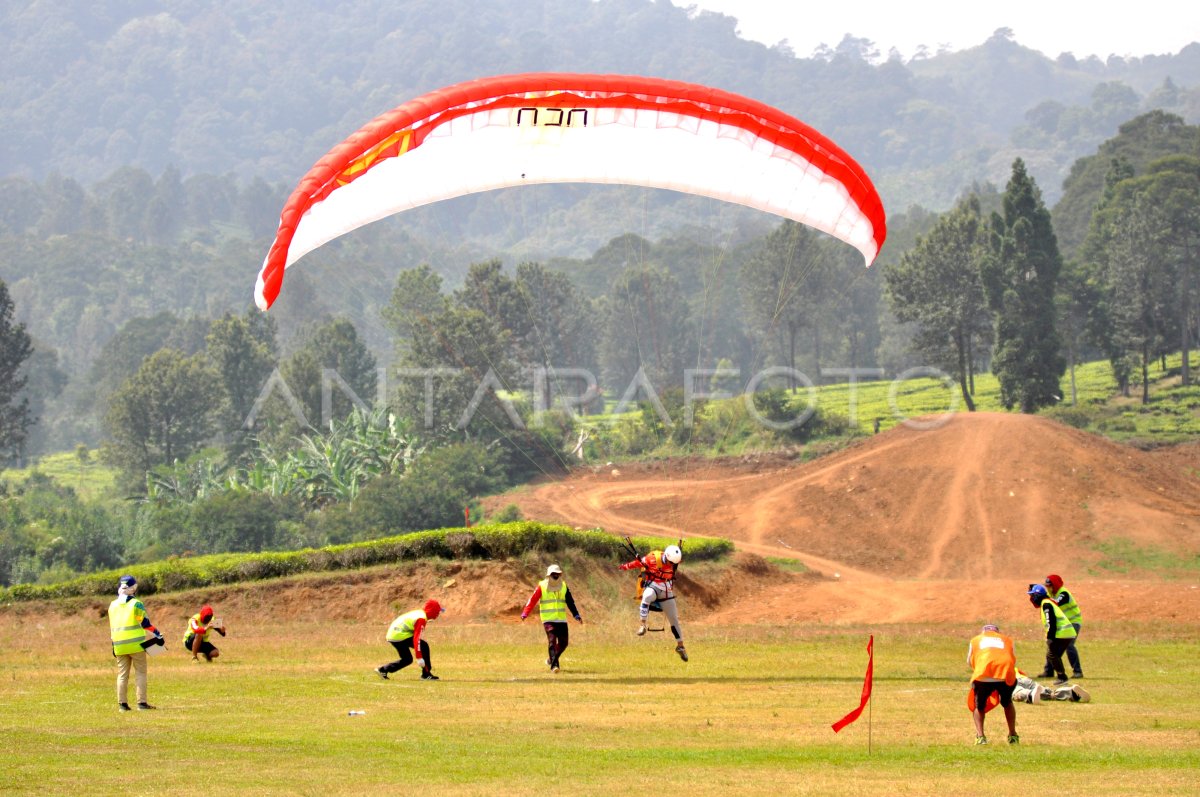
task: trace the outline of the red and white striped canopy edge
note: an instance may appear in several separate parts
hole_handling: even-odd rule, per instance
[[[284,206],[277,235],[255,285],[256,304],[265,311],[278,297],[285,270],[306,253],[351,230],[394,213],[465,194],[524,184],[571,182],[625,184],[669,189],[707,196],[763,210],[815,227],[859,249],[869,266],[887,237],[883,205],[867,174],[851,157],[818,131],[766,104],[718,89],[669,80],[633,76],[537,73],[474,80],[435,91],[380,115],[326,154],[302,179]]]

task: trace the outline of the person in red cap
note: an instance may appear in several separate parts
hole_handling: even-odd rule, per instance
[[[223,622],[218,621],[214,622],[214,609],[209,605],[203,605],[199,612],[190,618],[183,642],[184,649],[191,652],[193,661],[199,661],[199,656],[203,655],[204,659],[210,662],[219,656],[219,651],[210,640],[210,631],[215,631],[224,637],[226,632]]]
[[[1076,646],[1078,636],[1081,630],[1081,609],[1073,596],[1064,586],[1064,582],[1060,575],[1050,573],[1044,581],[1044,585],[1050,598],[1057,604],[1075,630],[1076,634],[1067,645],[1065,652],[1068,661],[1072,668],[1072,677],[1076,679],[1084,677],[1078,652]],[[1049,677],[1053,673],[1048,673],[1044,670],[1041,677]]]
[[[400,659],[376,668],[376,673],[385,680],[389,679],[389,674],[401,670],[413,662],[413,652],[418,653],[417,664],[421,670],[421,680],[439,680],[438,676],[432,674],[430,650],[428,643],[420,637],[428,621],[436,620],[443,610],[438,601],[432,599],[425,602],[423,608],[411,611],[397,617],[389,627],[386,637],[387,641],[396,649]]]

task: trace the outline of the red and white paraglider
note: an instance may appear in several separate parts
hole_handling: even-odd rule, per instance
[[[870,265],[887,236],[884,213],[880,198],[864,170],[832,141],[796,119],[768,105],[718,89],[663,79],[608,75],[539,73],[479,79],[435,91],[379,116],[327,153],[301,180],[283,208],[279,229],[256,282],[255,301],[266,311],[278,296],[286,269],[307,253],[343,234],[388,215],[452,197],[517,185],[565,182],[613,183],[670,189],[733,202],[786,217],[828,233],[858,249]]]

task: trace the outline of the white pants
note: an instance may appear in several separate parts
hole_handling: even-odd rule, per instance
[[[666,615],[671,626],[674,637],[682,643],[683,637],[679,622],[672,582],[649,582],[644,589],[639,610],[640,618],[644,624],[649,614],[651,604],[658,602]]]

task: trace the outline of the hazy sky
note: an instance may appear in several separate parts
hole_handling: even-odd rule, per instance
[[[1200,11],[1186,11],[1188,0],[1092,0],[1008,0],[985,4],[959,0],[817,0],[671,0],[675,5],[719,12],[739,19],[738,29],[742,37],[772,45],[786,38],[797,56],[808,57],[822,42],[834,48],[846,33],[873,41],[884,57],[893,46],[908,59],[922,43],[935,53],[944,44],[955,50],[975,46],[987,40],[997,28],[1010,27],[1017,42],[1053,58],[1066,50],[1078,57],[1120,55],[1174,54],[1191,42],[1200,41]]]

